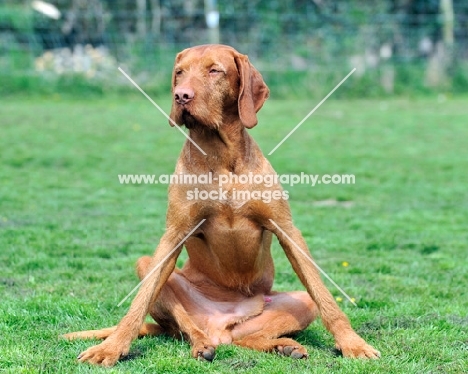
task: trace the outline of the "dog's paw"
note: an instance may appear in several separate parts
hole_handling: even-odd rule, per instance
[[[126,348],[107,340],[102,343],[98,345],[91,347],[85,351],[81,353],[78,357],[78,361],[82,362],[86,362],[97,365],[108,367],[115,365],[118,360],[123,357],[127,355],[130,349],[127,346]]]
[[[363,339],[356,334],[352,334],[345,339],[336,344],[336,349],[340,351],[344,357],[355,358],[373,359],[377,359],[381,356],[380,352],[370,345],[366,343]]]
[[[290,357],[296,359],[306,359],[308,358],[308,354],[306,349],[301,345],[296,345],[298,346],[277,346],[275,350],[278,354]]]
[[[215,356],[215,349],[216,348],[211,345],[203,343],[196,343],[192,348],[192,357],[196,358],[197,360],[206,361],[213,361],[213,360]]]

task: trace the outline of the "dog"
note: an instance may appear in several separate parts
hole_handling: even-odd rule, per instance
[[[217,183],[199,182],[193,184],[173,183],[169,185],[166,229],[153,256],[141,257],[137,263],[137,274],[143,282],[127,313],[118,325],[110,328],[64,334],[65,339],[88,338],[106,339],[101,343],[89,348],[77,357],[80,362],[111,366],[128,354],[132,340],[139,336],[166,334],[176,337],[184,336],[191,343],[191,353],[194,358],[211,361],[219,344],[232,344],[260,351],[275,352],[295,358],[305,358],[309,355],[302,345],[287,336],[303,330],[318,316],[335,339],[336,347],[345,357],[378,358],[381,354],[361,338],[352,328],[349,321],[321,280],[300,231],[294,226],[289,205],[280,184],[275,182],[270,188],[260,184],[244,184],[234,177],[222,186],[227,192],[224,199],[187,199],[194,188],[211,194],[219,190]],[[269,89],[246,55],[241,54],[231,47],[222,45],[205,45],[185,49],[177,55],[172,76],[173,99],[169,123],[187,127],[192,141],[186,140],[174,170],[176,175],[212,175],[216,179],[226,175],[235,176],[251,174],[265,176],[276,174],[247,130],[257,125],[257,113],[269,96]],[[270,250],[273,234],[277,238],[292,266],[307,291],[273,292],[274,266]],[[235,192],[252,193],[260,189],[261,197],[267,192],[276,198],[267,203],[257,198],[237,200],[233,198]],[[182,269],[175,269],[176,261],[184,245],[188,253],[188,259]],[[143,322],[148,313],[158,324]]]

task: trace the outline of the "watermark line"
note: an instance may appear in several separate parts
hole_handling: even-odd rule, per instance
[[[189,135],[184,132],[180,126],[175,123],[164,111],[160,106],[149,97],[146,93],[122,68],[118,67],[118,69],[136,88],[155,106],[173,125],[192,143],[202,154],[206,156],[207,155],[205,151],[192,139],[191,139]]]
[[[353,74],[356,69],[357,68],[353,68],[350,73],[337,84],[333,90],[328,93],[322,101],[321,101],[305,116],[303,120],[296,125],[271,151],[267,154],[269,155],[273,154],[276,150],[278,148],[300,127],[325,101],[347,80],[351,74]]]
[[[203,219],[175,246],[169,253],[169,254],[164,257],[159,264],[158,264],[142,279],[138,285],[133,288],[119,303],[117,306],[119,307],[138,289],[156,270],[161,267],[166,260],[169,259],[172,254],[197,230],[206,220],[207,219]]]
[[[357,307],[357,305],[351,297],[335,282],[333,280],[323,269],[319,267],[317,263],[309,256],[307,254],[292,238],[288,236],[286,232],[280,228],[274,220],[270,219],[269,220],[282,234],[286,236],[286,237],[300,252],[302,254],[335,286],[353,305]]]
[[[224,185],[240,187],[239,185],[274,187],[279,185],[292,187],[299,184],[314,187],[321,184],[356,184],[356,176],[353,174],[310,174],[302,172],[298,174],[259,174],[251,172],[244,174],[236,174],[232,172],[226,173],[216,173],[211,172],[198,174],[191,174],[179,172],[179,173],[155,175],[156,174],[118,174],[118,179],[120,184],[169,184],[192,185],[196,186],[203,185],[214,187],[218,186],[223,187]]]

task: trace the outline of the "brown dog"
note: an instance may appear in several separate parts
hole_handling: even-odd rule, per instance
[[[319,315],[326,327],[334,336],[337,348],[347,357],[377,358],[381,354],[357,335],[325,286],[310,259],[306,244],[299,230],[293,225],[290,209],[279,183],[268,188],[261,184],[243,184],[235,180],[223,185],[227,198],[210,200],[193,199],[192,191],[220,192],[218,183],[170,184],[166,232],[162,237],[153,257],[142,257],[136,265],[140,280],[148,275],[126,315],[116,327],[68,334],[64,338],[99,338],[105,341],[79,354],[79,361],[111,366],[128,353],[132,340],[138,336],[166,333],[178,337],[181,333],[192,343],[192,357],[212,360],[218,344],[233,344],[262,351],[274,351],[296,358],[307,357],[306,349],[294,340],[282,337],[304,329]],[[268,97],[269,91],[260,74],[250,63],[247,57],[227,46],[207,45],[186,49],[177,55],[173,75],[173,103],[170,117],[176,123],[190,129],[190,136],[208,155],[203,155],[190,141],[186,142],[177,163],[175,174],[207,175],[211,172],[215,180],[223,175],[275,175],[274,170],[246,130],[258,124],[256,114]],[[277,237],[294,269],[308,292],[272,292],[274,266],[270,251],[272,233]],[[175,269],[176,260],[184,244],[190,258],[181,270]],[[266,203],[262,199],[245,197],[257,190],[277,197]],[[145,316],[149,313],[158,324],[144,323]],[[242,201],[233,197],[240,191],[247,194]],[[202,220],[206,220],[184,241],[184,239]]]

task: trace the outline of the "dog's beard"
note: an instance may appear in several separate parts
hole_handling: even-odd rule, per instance
[[[185,126],[187,128],[191,130],[194,129],[201,127],[202,125],[193,115],[186,110],[185,109],[182,111],[181,118],[182,122]]]
[[[211,115],[206,118],[200,113],[193,113],[185,108],[180,112],[180,123],[184,124],[187,129],[196,131],[215,130],[219,130],[219,124],[216,120],[216,116]]]

